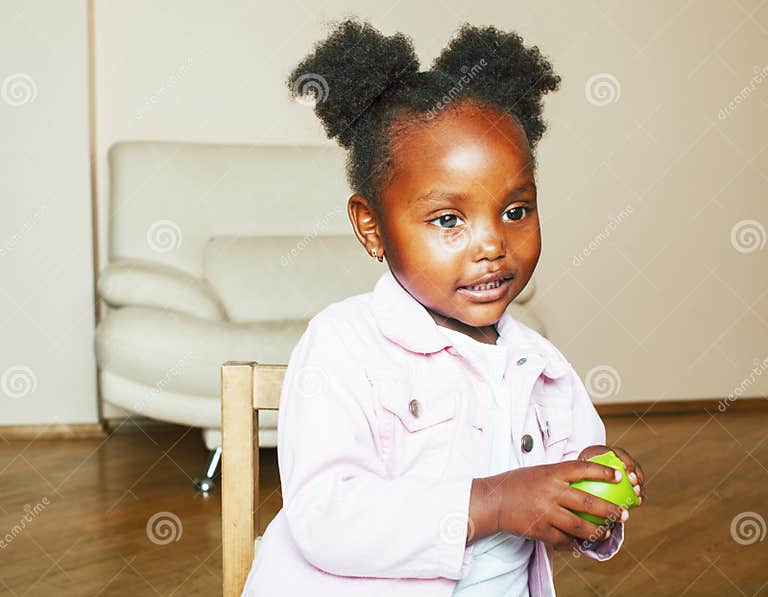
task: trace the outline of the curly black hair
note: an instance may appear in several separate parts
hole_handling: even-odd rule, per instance
[[[293,70],[286,81],[294,98],[312,97],[316,114],[320,119],[328,136],[348,151],[346,173],[351,189],[367,199],[377,211],[381,208],[380,190],[393,171],[392,141],[406,126],[431,121],[442,109],[450,109],[465,100],[509,114],[522,126],[527,136],[532,164],[535,169],[535,146],[547,128],[542,116],[542,97],[547,92],[557,90],[561,79],[536,46],[526,48],[521,37],[513,32],[503,32],[493,26],[479,27],[464,23],[433,63],[430,70],[421,72],[411,39],[400,33],[387,37],[369,24],[350,17],[340,22],[326,39],[315,44],[312,51]]]

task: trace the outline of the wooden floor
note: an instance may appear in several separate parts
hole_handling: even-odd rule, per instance
[[[0,440],[0,569],[0,596],[208,596],[220,594],[220,497],[217,492],[206,499],[192,490],[191,479],[201,472],[206,454],[199,431],[177,426],[114,434],[106,440]],[[768,595],[768,543],[764,521],[768,518],[768,412],[731,412],[706,414],[605,417],[609,441],[625,447],[641,461],[648,475],[646,504],[631,513],[624,547],[612,560],[600,563],[556,551],[555,578],[559,596],[602,595]],[[263,449],[262,494],[266,509],[261,531],[280,506],[275,449]],[[732,520],[748,512],[746,526],[731,532]],[[749,535],[750,517],[762,535]]]

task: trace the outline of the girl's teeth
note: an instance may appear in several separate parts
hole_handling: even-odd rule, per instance
[[[500,287],[501,281],[499,280],[494,283],[482,285],[478,285],[467,287],[469,290],[476,291],[480,291],[492,289]]]

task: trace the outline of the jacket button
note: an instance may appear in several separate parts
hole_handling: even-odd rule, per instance
[[[531,451],[533,447],[533,437],[529,434],[525,434],[522,438],[521,443],[521,447],[523,451],[527,453]]]
[[[420,404],[417,399],[412,399],[409,404],[409,409],[411,413],[414,417],[419,417],[420,411]]]
[[[527,362],[527,358],[523,357],[519,358],[516,363],[519,367],[520,366]]]

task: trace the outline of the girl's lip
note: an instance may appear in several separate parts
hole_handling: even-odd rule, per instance
[[[471,301],[482,303],[495,301],[501,299],[504,295],[514,277],[502,280],[501,284],[495,289],[474,291],[464,287],[459,287],[457,291],[468,297]]]

